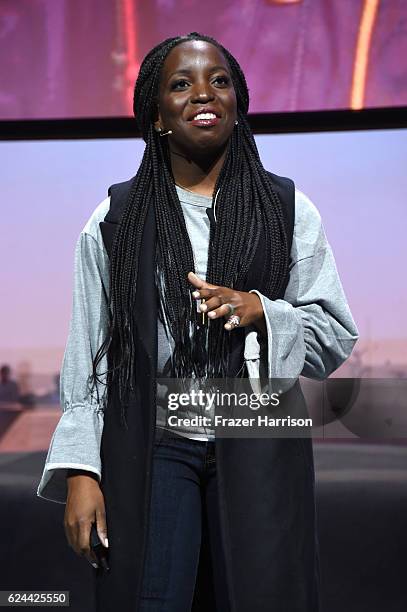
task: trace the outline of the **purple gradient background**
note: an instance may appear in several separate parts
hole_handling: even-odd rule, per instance
[[[58,370],[67,336],[71,305],[74,246],[79,233],[97,204],[104,199],[108,185],[132,177],[139,163],[144,143],[140,140],[99,140],[95,141],[0,143],[2,199],[2,237],[0,245],[2,268],[2,299],[0,305],[1,334],[0,359],[16,366],[23,358],[30,362],[33,373],[50,374]],[[407,334],[405,314],[407,310],[407,291],[403,272],[407,259],[405,195],[407,191],[405,164],[407,157],[407,130],[389,130],[382,131],[260,136],[256,138],[265,167],[277,173],[293,178],[297,186],[309,196],[320,211],[328,238],[333,248],[342,283],[361,335],[359,349],[364,347],[364,359],[375,366],[390,361],[394,364],[406,364]]]

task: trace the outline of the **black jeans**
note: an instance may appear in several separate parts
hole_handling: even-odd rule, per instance
[[[211,441],[198,441],[165,433],[163,437],[155,442],[154,449],[150,522],[140,611],[145,612],[190,612],[192,603],[200,553],[202,525],[202,512],[205,511],[207,516],[217,611],[226,612],[230,610],[227,593],[224,554],[221,543],[218,506],[215,443]]]

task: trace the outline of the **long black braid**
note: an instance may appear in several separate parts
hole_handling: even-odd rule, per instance
[[[265,263],[271,262],[271,268],[263,270],[260,291],[273,300],[279,295],[287,270],[289,256],[281,202],[261,161],[247,118],[249,95],[245,77],[235,58],[214,39],[194,32],[186,36],[167,39],[151,50],[143,60],[137,80],[134,95],[134,113],[146,145],[142,161],[135,178],[113,242],[110,269],[110,307],[112,314],[107,337],[95,357],[93,364],[93,381],[98,380],[97,367],[104,355],[108,352],[108,386],[117,376],[123,417],[129,391],[133,390],[134,366],[133,316],[137,283],[137,264],[139,257],[143,225],[148,207],[154,205],[157,231],[156,257],[158,274],[156,278],[161,316],[165,319],[174,342],[171,375],[175,377],[220,378],[226,376],[230,333],[224,330],[224,319],[211,320],[206,326],[199,325],[199,316],[187,277],[189,271],[195,271],[193,252],[171,170],[167,139],[159,137],[154,128],[161,70],[168,53],[178,44],[192,40],[203,40],[218,47],[228,62],[236,95],[238,120],[229,141],[225,160],[215,186],[214,195],[219,191],[216,204],[217,220],[215,228],[211,226],[207,270],[207,282],[241,290],[254,256],[263,226],[266,237]]]

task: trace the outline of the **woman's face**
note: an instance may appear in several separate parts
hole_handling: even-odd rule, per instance
[[[155,128],[160,127],[164,130],[172,130],[172,134],[168,136],[171,150],[190,156],[198,155],[213,154],[222,149],[233,131],[237,114],[236,96],[227,60],[217,47],[205,41],[188,41],[178,45],[170,51],[164,63],[161,76],[158,107],[158,119],[155,123]]]

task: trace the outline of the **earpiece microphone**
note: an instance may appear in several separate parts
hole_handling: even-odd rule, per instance
[[[173,133],[172,130],[168,130],[166,131],[160,131],[159,134],[160,137],[171,135]]]

